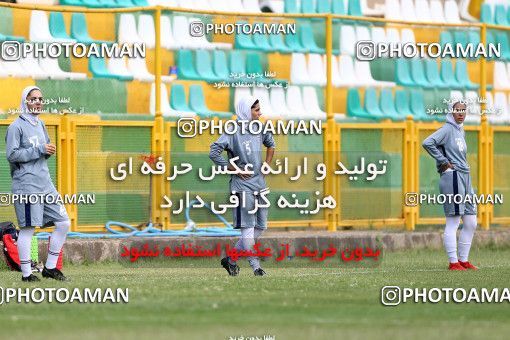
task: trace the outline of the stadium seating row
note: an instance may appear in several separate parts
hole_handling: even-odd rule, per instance
[[[301,119],[307,120],[314,119],[326,119],[326,114],[320,106],[316,88],[312,86],[290,86],[286,89],[274,87],[269,90],[265,87],[243,88],[236,88],[234,95],[234,104],[243,96],[252,95],[259,99],[261,103],[261,110],[264,116],[268,118]]]
[[[407,21],[447,23],[460,23],[461,21],[459,13],[459,8],[455,0],[445,0],[443,5],[440,0],[416,0],[415,2],[408,0],[386,0],[385,13],[385,18],[390,19]]]
[[[501,124],[510,123],[510,98],[505,92],[486,92],[486,106],[488,121],[494,124]],[[451,91],[451,97],[449,98],[461,99],[465,100],[468,105],[472,105],[471,110],[478,113],[478,114],[467,115],[466,121],[478,123],[480,122],[480,102],[478,94],[476,92],[470,91],[463,93],[459,91]]]
[[[184,86],[181,84],[172,84],[170,91],[170,101],[169,99],[166,85],[162,83],[161,86],[161,109],[163,116],[176,118],[189,117],[193,117],[197,115],[202,118],[211,118],[216,117],[225,119],[232,116],[232,112],[217,112],[209,109],[206,104],[202,86],[200,85],[191,85],[189,88],[189,98],[187,101]],[[152,83],[149,104],[149,111],[153,116],[155,113],[155,84]]]
[[[424,100],[422,92],[418,90],[407,90],[401,89],[395,91],[395,96],[393,96],[392,90],[388,88],[382,88],[378,97],[376,88],[366,88],[364,98],[364,106],[361,102],[359,93],[357,89],[349,89],[347,97],[347,117],[377,120],[384,119],[389,119],[397,121],[405,119],[407,115],[413,115],[416,120],[420,120],[427,121],[434,120],[434,118],[426,114]]]
[[[241,49],[265,51],[265,52],[276,51],[283,53],[300,52],[325,53],[325,49],[318,46],[315,40],[311,23],[304,21],[297,24],[297,30],[296,34],[285,34],[285,39],[283,39],[282,34],[273,34],[269,35],[259,34],[236,34],[235,39],[235,48]],[[247,23],[240,20],[240,24]],[[261,25],[261,23],[254,23],[254,25]]]
[[[510,63],[506,63],[501,61],[496,61],[494,64],[493,78],[494,82],[494,89],[499,90],[510,90]]]
[[[269,90],[265,87],[241,87],[235,88],[234,95],[234,104],[243,96],[252,95],[260,100],[263,117],[271,119],[277,118],[294,119],[326,119],[326,114],[320,107],[316,88],[311,86],[290,86],[286,89],[279,87],[274,87]],[[170,100],[169,98],[166,86],[162,83],[161,90],[162,94],[161,99],[161,103],[162,111],[164,116],[177,118],[198,116],[202,118],[211,118],[216,117],[224,119],[232,116],[232,112],[219,112],[211,111],[207,106],[204,97],[203,90],[201,85],[190,85],[188,100],[186,98],[184,86],[180,84],[172,84],[170,90]],[[150,109],[151,114],[155,114],[155,84],[152,84],[150,98]]]
[[[80,6],[94,8],[114,8],[125,7],[144,6],[148,6],[148,0],[60,0],[60,5],[76,6]]]
[[[285,85],[288,81],[275,79],[270,79],[264,75],[268,74],[262,64],[260,53],[245,53],[236,49],[229,52],[229,63],[227,63],[227,56],[225,52],[220,50],[212,51],[212,59],[210,52],[203,50],[197,50],[193,52],[192,50],[179,50],[177,53],[178,76],[180,79],[195,80],[204,80],[208,82],[234,82],[251,83],[255,82],[269,83],[278,81]],[[256,75],[256,78],[249,76],[249,74]]]
[[[331,13],[341,15],[363,16],[362,15],[360,0],[332,0],[334,1],[326,0],[317,1],[311,0],[285,0],[284,9],[286,13]]]
[[[19,78],[48,79],[84,79],[88,76],[84,73],[68,72],[61,69],[58,63],[58,59],[50,58],[41,58],[38,60],[29,54],[26,58],[22,58],[18,61],[4,61],[0,58],[0,78],[14,77]]]
[[[33,42],[77,42],[86,44],[97,43],[113,43],[109,41],[102,41],[91,38],[88,32],[84,13],[73,13],[71,19],[70,35],[68,34],[66,28],[63,16],[61,12],[50,12],[49,21],[46,12],[37,10],[31,12],[29,36],[29,40]],[[201,49],[214,49],[218,48],[229,49],[233,46],[227,43],[210,43],[205,36],[197,37],[191,36],[189,28],[190,22],[197,22],[201,20],[197,18],[188,18],[184,16],[174,16],[173,20],[168,16],[161,16],[161,43],[163,48],[170,49],[190,48]],[[138,16],[138,25],[134,14],[121,14],[119,18],[118,37],[118,42],[131,44],[136,43],[145,43],[147,48],[155,48],[155,36],[154,21],[152,15],[142,14]]]
[[[64,71],[59,65],[58,59],[52,58],[34,58],[33,53],[26,56],[18,61],[6,61],[0,60],[0,78],[12,77],[21,78],[46,79],[84,79],[88,76],[85,73],[71,72]],[[144,82],[154,82],[155,76],[148,71],[146,63],[144,59],[140,57],[132,58],[125,59],[121,58],[110,58],[107,63],[104,59],[92,56],[89,60],[89,70],[94,78],[110,78],[127,81],[135,79]],[[175,79],[175,76],[162,76],[162,82],[170,82]]]
[[[401,58],[396,60],[395,79],[397,84],[403,86],[408,86],[412,87],[416,86],[428,88],[438,88],[465,89],[471,90],[479,88],[479,85],[471,82],[468,74],[466,61],[457,58],[454,72],[452,62],[449,58],[442,59],[440,63],[440,73],[435,59],[423,59],[417,58],[409,59]]]
[[[502,4],[498,4],[494,5],[488,3],[484,3],[481,7],[480,17],[480,21],[484,23],[491,24],[506,26],[510,26],[510,6]]]
[[[362,40],[371,40],[375,43],[416,43],[414,32],[410,29],[405,28],[400,31],[395,28],[371,27],[370,29],[366,26],[360,25],[356,26],[350,25],[342,25],[340,28],[340,54],[345,54],[355,56],[356,42]]]
[[[305,21],[297,24],[297,35],[289,34],[285,35],[285,39],[280,35],[270,35],[270,36],[258,34],[251,35],[241,34],[236,35],[235,40],[235,48],[241,49],[256,50],[267,52],[276,51],[283,53],[291,53],[295,52],[304,53],[312,53],[325,54],[325,49],[319,46],[314,37],[314,33],[311,24]],[[339,48],[333,48],[333,54],[346,54],[354,56],[357,41],[364,40],[372,40],[376,43],[416,43],[414,32],[410,29],[406,28],[400,31],[396,28],[370,27],[363,25],[336,25],[335,30],[340,33],[333,36],[337,40]]]
[[[376,86],[395,86],[395,82],[379,81],[373,79],[371,72],[369,62],[354,60],[351,56],[345,55],[337,57],[332,55],[332,80],[333,86],[338,87]],[[326,55],[309,54],[307,62],[305,55],[300,53],[293,53],[291,61],[291,83],[298,85],[316,85],[323,86],[327,83],[326,60]]]
[[[260,8],[258,4],[258,0],[60,0],[60,5],[81,6],[95,8],[110,8],[123,7],[146,6],[154,6],[158,5],[170,7],[177,7],[189,9],[214,10],[248,13],[260,13]]]
[[[200,49],[231,49],[232,45],[228,43],[209,42],[205,36],[192,36],[190,33],[190,23],[195,22],[203,22],[198,18],[188,18],[184,16],[173,16],[173,20],[167,16],[161,16],[161,44],[163,48],[175,50],[183,48]],[[118,36],[119,43],[145,43],[148,48],[154,48],[155,44],[155,36],[154,21],[152,15],[140,15],[138,18],[138,24],[137,26],[135,16],[131,14],[122,14],[119,21]]]
[[[443,101],[445,98],[439,93],[434,96],[434,91],[430,92],[413,89],[412,90],[400,89],[396,90],[394,97],[391,89],[381,89],[378,96],[376,88],[366,88],[364,96],[364,102],[362,105],[358,90],[352,89],[348,90],[347,107],[347,117],[375,120],[386,119],[397,120],[403,120],[407,115],[411,114],[415,120],[426,121],[430,121],[437,120],[444,121],[444,114],[447,107]],[[486,104],[487,116],[490,122],[494,124],[502,124],[510,122],[510,98],[505,92],[486,93]],[[481,101],[476,91],[459,91],[455,90],[449,92],[449,99],[463,100],[467,103],[468,109],[468,113],[466,117],[466,122],[471,123],[480,123],[480,109]],[[425,95],[429,96],[432,92],[432,96],[426,103]],[[430,113],[438,108],[441,110],[435,114]]]

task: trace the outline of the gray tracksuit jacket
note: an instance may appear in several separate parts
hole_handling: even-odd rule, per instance
[[[453,165],[454,169],[463,173],[469,173],[470,168],[466,158],[467,152],[467,146],[465,140],[465,134],[461,124],[460,125],[456,123],[450,112],[447,116],[447,122],[440,128],[423,141],[422,145],[429,154],[435,159],[438,172],[442,164],[449,162]]]
[[[22,94],[21,107],[22,113],[14,122],[9,125],[5,138],[6,146],[6,157],[10,165],[10,172],[12,179],[12,192],[15,194],[44,194],[57,192],[52,182],[46,159],[50,157],[45,151],[45,144],[49,143],[50,141],[44,122],[36,117],[30,116],[26,105],[25,100],[31,90],[39,88],[32,86],[25,89]]]
[[[254,135],[249,133],[243,133],[240,125],[235,134],[222,134],[218,140],[211,144],[209,158],[217,165],[226,166],[230,163],[220,154],[226,149],[229,158],[239,157],[235,164],[242,169],[247,164],[252,164],[254,173],[249,179],[244,180],[236,175],[232,175],[230,181],[230,190],[238,192],[244,191],[249,192],[259,191],[267,187],[264,178],[261,172],[262,158],[262,145],[269,148],[275,148],[275,142],[271,133]],[[251,106],[255,99],[250,97],[241,99],[236,108],[236,113],[239,119],[244,119],[249,120],[251,117]]]

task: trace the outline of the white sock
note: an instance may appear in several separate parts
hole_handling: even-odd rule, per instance
[[[63,245],[66,239],[67,233],[70,226],[70,220],[62,222],[55,222],[55,229],[51,235],[50,243],[48,251],[48,257],[45,265],[47,269],[55,269],[58,259],[60,253]]]
[[[242,235],[237,242],[234,248],[238,251],[239,251],[243,249],[243,246]],[[237,263],[230,257],[228,257],[228,261],[231,265],[235,265]]]
[[[253,229],[253,234],[252,238],[255,240],[249,249],[253,249],[253,246],[260,236],[263,233],[264,229],[255,228],[242,228],[241,231],[243,233],[243,229]],[[238,241],[235,246],[235,249],[239,251],[239,250],[246,249],[243,245],[243,239],[246,238],[242,235]],[[255,269],[259,268],[260,267],[259,260],[260,259],[256,258],[256,263],[257,267]],[[236,261],[233,261],[229,256],[229,263],[233,265],[234,264],[236,264]],[[252,265],[252,262],[250,262],[250,265]],[[250,261],[250,258],[247,259]],[[245,237],[249,237],[249,234],[248,236]]]
[[[244,250],[250,250],[254,251],[253,247],[255,243],[254,234],[254,229],[253,227],[251,228],[241,228],[243,247]],[[248,261],[250,265],[254,271],[260,267],[259,261],[258,257],[248,257]]]
[[[450,217],[446,217],[446,226],[444,232],[444,238],[443,240],[445,249],[449,259],[449,262],[452,263],[458,262],[457,253],[457,247],[456,236],[457,230],[459,226],[461,217],[459,216],[452,216]]]
[[[27,277],[32,274],[31,261],[31,243],[34,232],[36,227],[24,227],[20,229],[17,241],[18,252],[20,261],[20,265],[23,277]]]
[[[459,239],[458,243],[459,243],[458,247],[459,251],[459,260],[463,262],[467,262],[471,246],[472,241],[477,224],[477,215],[465,215],[462,217],[463,223],[463,227],[460,232]]]
[[[255,241],[258,241],[258,239],[264,231],[264,229],[254,228],[254,235]]]

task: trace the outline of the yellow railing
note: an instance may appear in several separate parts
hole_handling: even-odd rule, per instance
[[[0,3],[0,7],[9,7],[19,9],[70,12],[109,13],[152,12],[154,16],[156,44],[154,69],[155,79],[155,118],[153,122],[110,122],[71,117],[51,118],[47,121],[47,125],[56,125],[58,129],[58,187],[62,193],[75,193],[77,189],[76,138],[76,126],[89,124],[115,126],[147,126],[152,128],[151,150],[164,152],[165,160],[169,165],[171,154],[170,133],[175,124],[163,121],[161,107],[162,55],[160,23],[162,11],[167,11],[210,15],[276,18],[319,18],[324,20],[326,36],[326,57],[327,78],[325,104],[327,119],[325,126],[323,143],[324,161],[328,169],[334,169],[340,158],[342,130],[347,128],[358,129],[395,129],[403,132],[402,149],[403,166],[402,173],[402,192],[419,192],[419,154],[421,146],[418,136],[421,129],[433,129],[438,127],[439,123],[416,123],[409,117],[403,123],[394,123],[387,121],[379,123],[338,123],[334,121],[333,101],[334,91],[331,77],[333,45],[333,20],[336,19],[407,26],[434,27],[459,27],[480,28],[480,43],[486,44],[487,29],[510,29],[481,23],[461,24],[416,23],[405,21],[326,14],[286,14],[260,13],[256,14],[192,10],[158,6],[115,9],[92,9],[79,7],[27,5]],[[332,232],[340,226],[368,226],[405,225],[406,230],[413,230],[417,224],[428,223],[442,223],[441,218],[420,218],[418,207],[402,206],[402,216],[388,219],[368,220],[359,219],[351,220],[342,218],[340,208],[325,213],[322,221],[293,221],[275,222],[269,225],[282,227],[296,225],[303,225],[325,227]],[[478,179],[479,193],[486,194],[492,193],[494,180],[494,153],[493,146],[494,130],[510,133],[510,127],[491,127],[484,114],[480,125],[466,128],[478,132]],[[152,181],[152,219],[166,228],[176,227],[166,212],[159,208],[159,197],[170,192],[170,186],[160,177]],[[479,220],[483,228],[488,229],[491,222],[510,223],[510,217],[493,218],[493,207],[489,205],[479,206]],[[325,194],[333,196],[340,206],[342,204],[340,179],[336,176],[327,176],[324,185]],[[487,89],[486,60],[481,57],[478,61],[480,73],[479,96],[485,98]],[[68,211],[71,218],[73,230],[95,230],[95,226],[79,227],[78,214],[75,206],[69,206]],[[0,125],[8,124],[9,120],[0,121]],[[481,110],[485,109],[485,103],[481,103]]]

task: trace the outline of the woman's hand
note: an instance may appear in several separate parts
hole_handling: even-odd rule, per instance
[[[239,177],[244,180],[246,180],[250,178],[252,176],[249,174],[235,174]],[[234,171],[236,170],[230,163],[227,168],[230,171]]]
[[[450,162],[449,162],[442,164],[440,167],[440,171],[441,173],[445,171],[450,168],[451,169],[455,168],[453,166]]]
[[[50,143],[51,144],[45,144],[45,146],[46,154],[51,155],[55,154],[56,150],[56,146],[55,145]]]

